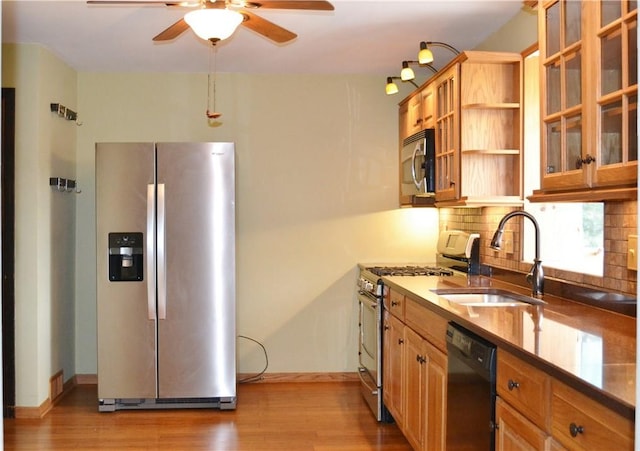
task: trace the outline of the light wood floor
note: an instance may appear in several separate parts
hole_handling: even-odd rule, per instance
[[[381,424],[376,422],[360,395],[358,382],[330,382],[326,383],[260,383],[239,385],[236,411],[202,410],[121,411],[113,413],[97,413],[97,388],[93,385],[79,385],[67,395],[42,419],[4,419],[4,450],[154,450],[158,449],[183,450],[213,450],[217,451],[238,450],[280,450],[287,451],[310,450],[324,451],[381,450],[412,450],[395,424]]]

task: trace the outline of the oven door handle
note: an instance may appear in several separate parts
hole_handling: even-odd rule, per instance
[[[378,391],[377,387],[373,388],[372,387],[369,382],[364,376],[366,369],[362,367],[358,367],[358,374],[360,379],[362,383],[367,389],[371,391],[371,395],[376,396],[378,395]]]
[[[362,303],[366,305],[367,307],[375,310],[378,306],[378,304],[377,300],[373,299],[363,292],[359,291],[357,294],[358,300]]]

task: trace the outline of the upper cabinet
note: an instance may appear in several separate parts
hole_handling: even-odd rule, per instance
[[[521,54],[467,51],[462,53],[439,73],[435,81],[436,177],[436,206],[495,205],[522,205],[522,101],[522,59]]]
[[[435,129],[435,206],[458,206],[521,205],[523,201],[522,190],[522,58],[520,54],[492,52],[466,51],[459,55],[418,89],[400,103],[400,143],[405,138],[425,129]],[[408,204],[401,196],[401,204]]]
[[[617,0],[597,1],[581,1],[552,0],[539,3],[539,41],[541,68],[541,188],[530,197],[531,201],[635,199],[637,192],[637,2]]]

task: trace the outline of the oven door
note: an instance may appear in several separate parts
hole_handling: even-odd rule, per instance
[[[382,398],[381,343],[381,306],[375,298],[370,297],[362,292],[358,292],[359,310],[359,364],[358,373],[361,381],[360,388],[364,399],[378,421],[389,421],[389,416],[383,405]]]
[[[359,307],[359,321],[360,325],[359,332],[359,362],[360,366],[369,376],[378,387],[380,373],[378,364],[381,350],[379,337],[381,324],[380,321],[380,307],[377,300],[373,299],[361,292],[358,293]]]

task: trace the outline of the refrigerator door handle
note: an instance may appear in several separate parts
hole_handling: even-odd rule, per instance
[[[157,187],[158,192],[157,213],[157,275],[158,309],[158,319],[162,320],[166,318],[166,244],[165,240],[166,232],[165,228],[166,224],[165,217],[165,184],[158,184]]]
[[[147,249],[147,260],[146,264],[147,268],[147,291],[148,313],[148,320],[156,320],[156,309],[155,260],[155,223],[154,219],[155,215],[155,188],[154,184],[148,184],[147,189],[147,241],[146,245]]]

